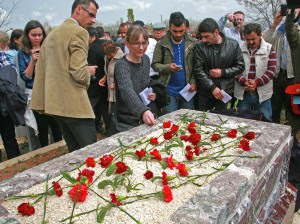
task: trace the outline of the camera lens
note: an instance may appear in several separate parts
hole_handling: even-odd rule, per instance
[[[233,25],[235,26],[239,25],[238,24],[237,20],[235,19],[234,18]]]

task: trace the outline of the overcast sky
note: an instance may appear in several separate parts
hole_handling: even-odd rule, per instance
[[[146,23],[154,23],[160,21],[162,15],[163,20],[168,19],[171,13],[177,11],[181,11],[187,19],[191,18],[197,20],[201,20],[208,17],[217,19],[229,12],[233,12],[239,10],[243,10],[243,7],[238,4],[235,0],[146,0],[97,0],[100,7],[97,14],[97,21],[101,22],[106,25],[114,23],[122,17],[126,22],[127,18],[127,9],[132,8],[134,13],[135,19],[143,20]],[[15,11],[12,19],[8,26],[1,28],[6,30],[11,27],[16,28],[24,28],[27,22],[32,19],[38,20],[43,24],[46,20],[52,25],[57,25],[61,23],[70,16],[71,6],[74,0],[20,0],[21,2]],[[12,0],[4,0],[4,8],[8,8]]]

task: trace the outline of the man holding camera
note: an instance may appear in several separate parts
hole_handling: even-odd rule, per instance
[[[299,17],[297,17],[300,13],[300,2],[299,4],[299,8],[293,10],[292,9],[292,13],[287,14],[286,23],[285,21],[287,39],[289,43],[291,51],[292,60],[294,71],[294,82],[296,83],[300,83],[300,65],[299,61],[300,57],[300,41],[299,22]],[[298,24],[295,24],[295,18],[298,18]],[[294,10],[295,12],[294,14],[293,12]]]
[[[232,38],[238,41],[240,45],[243,41],[241,37],[240,30],[244,25],[244,21],[245,17],[244,13],[241,11],[237,11],[232,14],[233,13],[228,13],[228,14],[220,18],[219,22],[218,20],[218,25],[221,32],[228,37]],[[229,28],[225,26],[228,19],[231,23],[232,21],[233,26]]]
[[[272,105],[272,121],[276,123],[280,123],[280,117],[282,106],[283,105],[286,111],[289,102],[289,98],[285,91],[286,87],[293,84],[294,73],[292,63],[291,52],[286,35],[285,28],[285,23],[283,23],[278,27],[283,18],[283,17],[287,13],[283,13],[283,9],[275,15],[273,23],[271,28],[266,30],[263,34],[264,40],[269,43],[275,48],[277,61],[275,77],[273,81],[273,94],[271,99]]]
[[[156,45],[151,66],[152,66],[153,70],[160,73],[159,81],[161,81],[167,88],[168,98],[170,99],[170,103],[163,108],[163,113],[166,114],[183,108],[186,109],[193,109],[193,99],[188,101],[180,95],[180,91],[190,82],[190,87],[188,91],[192,92],[195,91],[195,81],[192,74],[193,64],[193,51],[196,41],[191,36],[186,33],[186,22],[184,15],[180,12],[173,12],[170,17],[169,24],[170,29],[167,33]]]

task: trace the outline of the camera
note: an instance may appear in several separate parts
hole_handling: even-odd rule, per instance
[[[287,0],[287,8],[292,9],[300,8],[300,0]]]
[[[239,25],[238,24],[237,20],[235,19],[234,18],[233,25],[235,26]]]
[[[287,15],[287,11],[288,7],[286,4],[282,4],[281,7],[281,11],[280,9],[281,15],[282,16],[286,16]]]

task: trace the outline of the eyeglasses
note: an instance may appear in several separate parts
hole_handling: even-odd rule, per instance
[[[130,43],[136,47],[141,47],[139,46],[146,47],[148,46],[148,42],[144,42],[140,43],[141,42],[138,42],[134,43]]]
[[[92,12],[82,7],[82,9],[87,12],[88,12],[89,16],[92,18],[96,18],[96,15]]]

